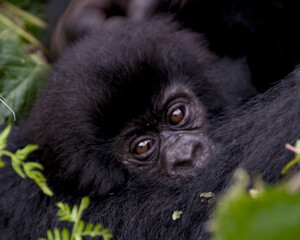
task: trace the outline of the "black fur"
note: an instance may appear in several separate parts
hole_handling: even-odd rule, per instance
[[[296,1],[279,0],[271,1],[211,0],[163,0],[130,0],[126,1],[122,0],[113,0],[109,6],[104,0],[86,0],[87,4],[82,6],[74,0],[71,5],[74,4],[73,9],[64,20],[63,27],[57,35],[61,40],[56,43],[58,47],[65,44],[63,38],[64,34],[68,35],[68,30],[73,34],[78,30],[78,26],[83,25],[82,31],[77,35],[75,40],[81,38],[86,32],[96,30],[100,27],[109,27],[110,21],[120,17],[120,11],[123,18],[123,22],[125,18],[142,19],[163,12],[171,12],[185,27],[197,32],[204,34],[208,40],[210,49],[222,57],[229,56],[232,58],[239,58],[244,57],[249,65],[251,71],[253,83],[256,88],[262,92],[271,87],[273,83],[283,78],[294,69],[300,60],[300,36],[296,30],[300,19],[300,3]],[[80,17],[85,19],[84,16],[91,16],[91,5],[98,10],[99,20],[85,25]],[[69,0],[50,0],[56,7],[49,16],[57,17],[58,7],[63,2],[69,2]],[[72,11],[77,17],[75,21],[72,18]],[[108,18],[101,18],[103,12]],[[108,14],[117,9],[114,14]]]
[[[57,220],[55,203],[59,201],[78,204],[84,194],[92,197],[92,205],[84,214],[84,221],[100,222],[111,230],[117,239],[206,239],[208,235],[204,227],[210,213],[210,206],[200,201],[199,193],[211,191],[217,194],[225,190],[230,182],[232,172],[238,167],[244,167],[251,173],[261,172],[265,180],[275,183],[280,177],[280,170],[293,157],[292,153],[284,149],[284,143],[294,144],[300,133],[299,71],[295,71],[286,79],[269,91],[249,102],[244,108],[234,113],[222,122],[211,121],[227,107],[226,97],[215,84],[222,80],[218,67],[218,59],[207,51],[206,44],[200,37],[184,30],[178,30],[177,26],[170,21],[156,20],[148,22],[125,25],[113,34],[103,32],[94,34],[80,42],[65,55],[57,64],[41,97],[38,101],[27,124],[15,129],[9,139],[8,150],[13,151],[29,143],[38,143],[41,149],[31,155],[28,161],[39,161],[46,167],[45,172],[50,188],[56,193],[52,198],[45,196],[32,181],[22,179],[8,166],[0,170],[0,233],[2,239],[34,239],[45,236],[47,228],[70,226]],[[171,83],[180,82],[194,91],[206,108],[209,121],[207,127],[218,144],[211,154],[209,163],[200,170],[196,178],[189,184],[175,187],[158,184],[142,176],[131,175],[114,157],[116,149],[112,147],[116,136],[128,120],[140,114],[151,105],[152,96]],[[172,221],[172,213],[177,210],[184,212],[178,221]]]
[[[296,1],[279,0],[271,1],[209,0],[197,1],[199,0],[182,1],[178,1],[168,0],[164,10],[176,13],[179,20],[184,23],[185,27],[190,28],[205,35],[209,41],[211,50],[221,56],[229,56],[233,58],[243,56],[247,59],[252,75],[253,85],[260,91],[264,91],[271,87],[274,83],[283,78],[294,69],[300,60],[300,47],[299,43],[300,39],[299,34],[295,30],[300,20],[300,3]]]

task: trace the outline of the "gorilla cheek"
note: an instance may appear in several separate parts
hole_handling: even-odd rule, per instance
[[[196,172],[196,169],[200,168],[204,165],[209,153],[213,146],[213,142],[205,135],[197,131],[193,132],[190,131],[186,132],[166,132],[162,134],[161,155],[161,163],[162,167],[170,178],[174,178],[178,177],[183,178],[188,178],[194,176]]]

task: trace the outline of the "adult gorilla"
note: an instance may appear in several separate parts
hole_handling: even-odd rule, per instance
[[[83,217],[86,222],[100,222],[110,229],[117,239],[204,239],[208,237],[204,225],[210,214],[209,205],[202,203],[199,194],[203,192],[221,193],[228,186],[233,171],[238,167],[244,167],[251,173],[261,172],[266,181],[275,182],[280,176],[280,170],[293,157],[292,153],[284,149],[284,143],[294,144],[300,133],[299,71],[295,71],[286,79],[269,91],[246,104],[245,108],[229,115],[227,120],[219,122],[217,117],[226,105],[226,96],[218,85],[222,83],[221,73],[218,69],[218,59],[209,52],[202,38],[185,30],[181,30],[169,21],[159,19],[148,22],[124,25],[112,34],[103,32],[93,34],[81,41],[60,59],[45,88],[43,95],[38,100],[27,124],[14,131],[9,139],[8,150],[14,151],[29,143],[39,143],[40,149],[27,160],[42,162],[49,185],[56,195],[52,198],[45,196],[33,182],[22,179],[8,166],[0,170],[0,231],[2,239],[34,239],[45,235],[47,228],[66,226],[57,220],[55,203],[59,201],[77,204],[84,195],[92,196],[92,205]],[[171,217],[175,210],[184,211],[179,221],[173,221]]]
[[[84,1],[70,0],[64,0],[63,3],[70,2],[65,12],[58,22],[56,29],[53,35],[52,48],[56,55],[60,54],[64,48],[81,37],[88,32],[103,28],[109,28],[127,19],[139,20],[144,19],[159,13],[173,13],[180,22],[187,28],[205,35],[209,42],[210,49],[221,57],[226,56],[233,58],[239,58],[244,57],[249,65],[252,76],[253,84],[262,93],[293,70],[300,60],[300,35],[295,31],[300,21],[300,2],[283,0],[271,1],[264,1],[216,0],[131,0],[88,0]],[[58,4],[61,4],[61,0],[51,0],[54,12],[58,13]],[[52,13],[53,29],[58,17]]]

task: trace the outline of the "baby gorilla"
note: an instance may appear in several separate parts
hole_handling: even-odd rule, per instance
[[[35,239],[44,235],[47,229],[60,224],[57,220],[55,203],[59,201],[73,203],[78,201],[82,196],[89,195],[97,206],[105,207],[110,213],[106,216],[114,216],[114,212],[120,213],[117,207],[109,208],[118,197],[118,206],[123,206],[129,199],[128,194],[139,189],[131,186],[136,177],[159,186],[176,185],[193,177],[198,169],[208,165],[208,157],[216,142],[210,135],[210,129],[215,127],[217,116],[225,111],[227,107],[237,100],[241,93],[240,83],[247,82],[242,79],[233,82],[234,77],[225,74],[219,69],[224,69],[224,64],[207,50],[207,44],[200,36],[180,28],[169,19],[157,19],[148,22],[127,24],[111,33],[103,31],[95,33],[84,39],[68,51],[56,64],[42,95],[37,101],[29,119],[25,125],[13,131],[8,142],[8,150],[15,151],[30,143],[38,143],[39,149],[26,160],[41,162],[45,167],[44,173],[55,195],[51,198],[44,195],[33,181],[23,180],[12,169],[7,160],[7,166],[0,170],[0,231],[2,239]],[[94,208],[91,220],[101,216],[101,211]],[[134,204],[139,195],[133,197],[128,204]],[[108,223],[112,219],[100,218],[101,222]],[[121,224],[109,225],[117,236],[114,228]],[[15,232],[15,226],[22,226],[21,230]],[[237,90],[228,92],[229,87]],[[118,217],[114,217],[114,222],[118,222]],[[151,192],[156,188],[149,187]],[[112,191],[115,195],[107,194]]]
[[[37,143],[40,147],[41,161],[51,173],[55,172],[56,181],[68,182],[76,180],[79,189],[90,189],[91,193],[104,194],[122,183],[132,172],[147,176],[165,183],[173,183],[192,177],[196,169],[202,166],[214,144],[208,132],[216,117],[229,106],[236,105],[238,98],[248,89],[253,90],[246,77],[233,80],[232,75],[226,75],[223,71],[226,64],[208,51],[206,42],[198,35],[182,29],[168,19],[158,19],[143,23],[128,23],[111,33],[104,31],[93,34],[68,52],[57,64],[45,88],[43,95],[38,101],[25,128],[31,142]],[[227,88],[234,89],[235,84],[237,91],[228,93]]]
[[[214,144],[208,133],[215,118],[229,106],[236,104],[237,100],[245,89],[252,88],[250,84],[245,84],[242,92],[240,85],[248,79],[235,79],[230,75],[224,75],[224,63],[208,51],[206,41],[198,35],[181,29],[169,19],[159,19],[142,23],[129,23],[110,32],[103,31],[92,35],[79,43],[72,49],[57,63],[43,95],[37,102],[26,128],[29,136],[33,136],[32,142],[39,144],[43,157],[43,165],[57,173],[58,177],[57,181],[78,181],[78,189],[90,189],[89,195],[94,193],[104,194],[124,182],[131,173],[137,173],[168,184],[184,181],[194,175],[196,169],[202,166]],[[239,90],[229,94],[226,89],[230,88],[229,81]]]
[[[298,96],[299,90],[299,72],[295,72],[290,78],[263,95],[250,101],[243,110],[229,114],[229,120],[218,127],[218,116],[236,99],[240,92],[228,96],[228,88],[239,89],[239,81],[229,81],[231,77],[218,70],[225,68],[221,61],[208,51],[204,40],[198,35],[179,29],[177,25],[168,20],[158,19],[143,23],[126,24],[112,33],[102,31],[85,38],[72,48],[58,61],[42,95],[38,100],[27,123],[19,128],[15,128],[8,140],[8,150],[14,152],[30,143],[37,143],[41,147],[26,160],[41,162],[45,167],[44,173],[54,194],[51,198],[44,195],[33,181],[21,179],[8,164],[0,170],[0,234],[2,239],[34,239],[45,236],[47,228],[66,227],[65,223],[59,222],[56,216],[57,209],[55,205],[59,201],[78,204],[84,195],[92,196],[92,203],[83,216],[85,222],[100,222],[112,231],[116,239],[206,239],[208,236],[204,226],[211,213],[208,205],[200,201],[200,193],[213,191],[216,195],[228,187],[232,173],[239,166],[247,169],[250,173],[261,172],[264,179],[273,182],[279,179],[282,167],[292,158],[293,154],[284,150],[282,144],[286,142],[294,143],[299,136],[299,121],[300,116]],[[180,209],[183,213],[179,221],[172,221],[171,214]],[[195,179],[187,184],[178,184],[192,177]]]

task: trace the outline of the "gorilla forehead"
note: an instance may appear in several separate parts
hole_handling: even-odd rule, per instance
[[[70,50],[56,66],[60,75],[69,76],[63,81],[80,81],[80,84],[86,84],[89,86],[95,86],[94,90],[98,89],[108,92],[111,90],[118,90],[124,86],[133,85],[140,82],[148,86],[162,84],[163,81],[168,81],[173,76],[177,76],[207,71],[215,58],[207,49],[207,45],[205,41],[197,35],[191,33],[186,30],[180,30],[176,24],[166,19],[159,19],[142,23],[132,24],[134,23],[124,24],[123,28],[114,29],[110,32],[102,31],[92,34],[81,41]],[[67,68],[64,66],[68,63]],[[115,95],[114,91],[111,95]]]
[[[146,24],[129,24],[117,29],[111,33],[102,31],[91,35],[79,43],[64,56],[61,62],[69,64],[67,68],[58,62],[56,69],[55,83],[62,84],[64,89],[64,102],[73,101],[67,96],[74,95],[80,96],[83,101],[77,101],[73,109],[90,107],[89,113],[95,113],[94,117],[101,125],[114,124],[114,129],[118,129],[131,118],[139,115],[152,105],[153,96],[157,96],[160,91],[170,85],[170,83],[178,82],[192,88],[197,95],[201,96],[204,89],[209,90],[208,75],[215,59],[207,50],[205,41],[197,35],[184,30],[180,30],[178,26],[167,19],[152,20]],[[73,105],[69,102],[68,107]],[[107,125],[102,127],[106,129]]]

